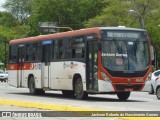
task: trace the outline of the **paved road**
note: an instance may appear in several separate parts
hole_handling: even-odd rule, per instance
[[[29,90],[26,88],[15,88],[10,86],[5,83],[0,83],[0,98],[3,98],[17,100],[22,100],[34,102],[36,101],[37,102],[53,104],[67,105],[71,105],[77,107],[82,107],[96,109],[102,110],[117,111],[160,111],[160,107],[159,109],[160,104],[160,100],[157,99],[155,95],[149,95],[148,93],[144,92],[133,92],[128,100],[123,102],[119,101],[116,95],[90,95],[88,99],[86,100],[78,100],[73,96],[65,97],[60,93],[62,92],[48,92],[43,96],[33,96],[29,94]]]
[[[7,99],[21,101],[33,102],[45,104],[55,105],[72,106],[76,108],[76,109],[80,108],[84,108],[96,110],[115,111],[160,111],[159,105],[160,107],[160,102],[156,97],[155,95],[149,95],[148,93],[138,92],[133,92],[128,100],[128,101],[123,102],[119,101],[116,95],[89,95],[89,98],[86,100],[78,100],[73,96],[68,97],[64,97],[59,91],[53,92],[54,91],[45,92],[47,93],[43,96],[33,96],[29,94],[29,90],[26,88],[16,88],[12,87],[5,83],[0,83],[0,100]],[[9,106],[7,107],[3,105],[0,110],[13,110],[27,111],[29,110],[34,111],[38,111],[41,109],[24,108],[27,110],[23,110],[21,107]],[[79,120],[84,120],[93,119],[92,117],[78,117]],[[74,118],[58,117],[59,118],[53,118],[59,120],[74,119],[76,118]],[[109,119],[110,120],[117,119],[117,118],[106,118]],[[66,109],[66,110],[70,108],[68,107],[64,108]],[[95,119],[101,119],[99,118],[93,118]],[[103,120],[103,119],[107,119],[105,118],[101,118]],[[33,119],[37,119],[38,120],[39,119],[35,118]],[[18,119],[19,118],[15,119],[18,120]]]

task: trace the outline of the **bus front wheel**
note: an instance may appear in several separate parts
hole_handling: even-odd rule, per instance
[[[81,78],[78,78],[75,83],[75,94],[77,99],[84,99],[88,97],[88,95],[83,89],[83,84]]]
[[[118,92],[117,95],[119,99],[119,100],[123,101],[128,99],[130,95],[130,92]]]
[[[42,89],[36,89],[35,85],[35,81],[33,76],[32,76],[29,81],[29,88],[30,94],[35,95],[41,95],[45,93],[46,92]]]

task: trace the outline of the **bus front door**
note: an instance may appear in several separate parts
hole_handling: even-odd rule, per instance
[[[18,78],[17,82],[18,80],[17,85],[18,83],[17,87],[23,87],[24,85],[24,71],[23,71],[25,56],[24,57],[25,53],[25,49],[24,45],[20,45],[22,46],[19,46],[18,51]]]
[[[87,54],[86,59],[86,72],[87,82],[86,80],[87,86],[87,90],[90,91],[98,91],[98,41],[91,40],[93,41],[87,41],[87,52],[86,56]]]
[[[42,57],[42,68],[43,66],[42,71],[42,86],[47,89],[48,88],[50,87],[50,71],[51,73],[50,68],[51,53],[51,45],[43,45],[42,54],[43,52]]]

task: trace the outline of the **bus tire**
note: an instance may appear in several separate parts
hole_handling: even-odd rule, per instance
[[[37,94],[40,95],[44,95],[45,93],[46,92],[42,89],[35,89],[37,90]]]
[[[66,90],[62,90],[62,94],[65,96],[70,96],[74,95],[74,91]]]
[[[130,92],[118,92],[117,95],[119,99],[119,100],[124,101],[128,99],[130,95]]]
[[[156,91],[156,95],[159,100],[160,98],[160,86],[159,86]]]
[[[41,95],[45,93],[46,92],[42,89],[36,89],[35,86],[35,81],[33,75],[31,78],[30,76],[29,85],[29,90],[31,95]]]
[[[83,99],[87,98],[88,96],[88,95],[83,89],[83,84],[81,78],[78,78],[75,83],[75,92],[76,98],[80,100]]]

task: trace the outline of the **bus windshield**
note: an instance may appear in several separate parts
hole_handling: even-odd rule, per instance
[[[147,37],[138,37],[138,33],[137,36],[134,32],[133,36],[130,31],[129,35],[125,35],[124,33],[122,38],[119,34],[119,37],[110,35],[111,36],[107,38],[103,38],[102,36],[102,63],[104,67],[110,70],[115,71],[142,71],[147,69],[150,63],[149,60],[149,52],[148,48]],[[133,37],[130,37],[131,36]]]

